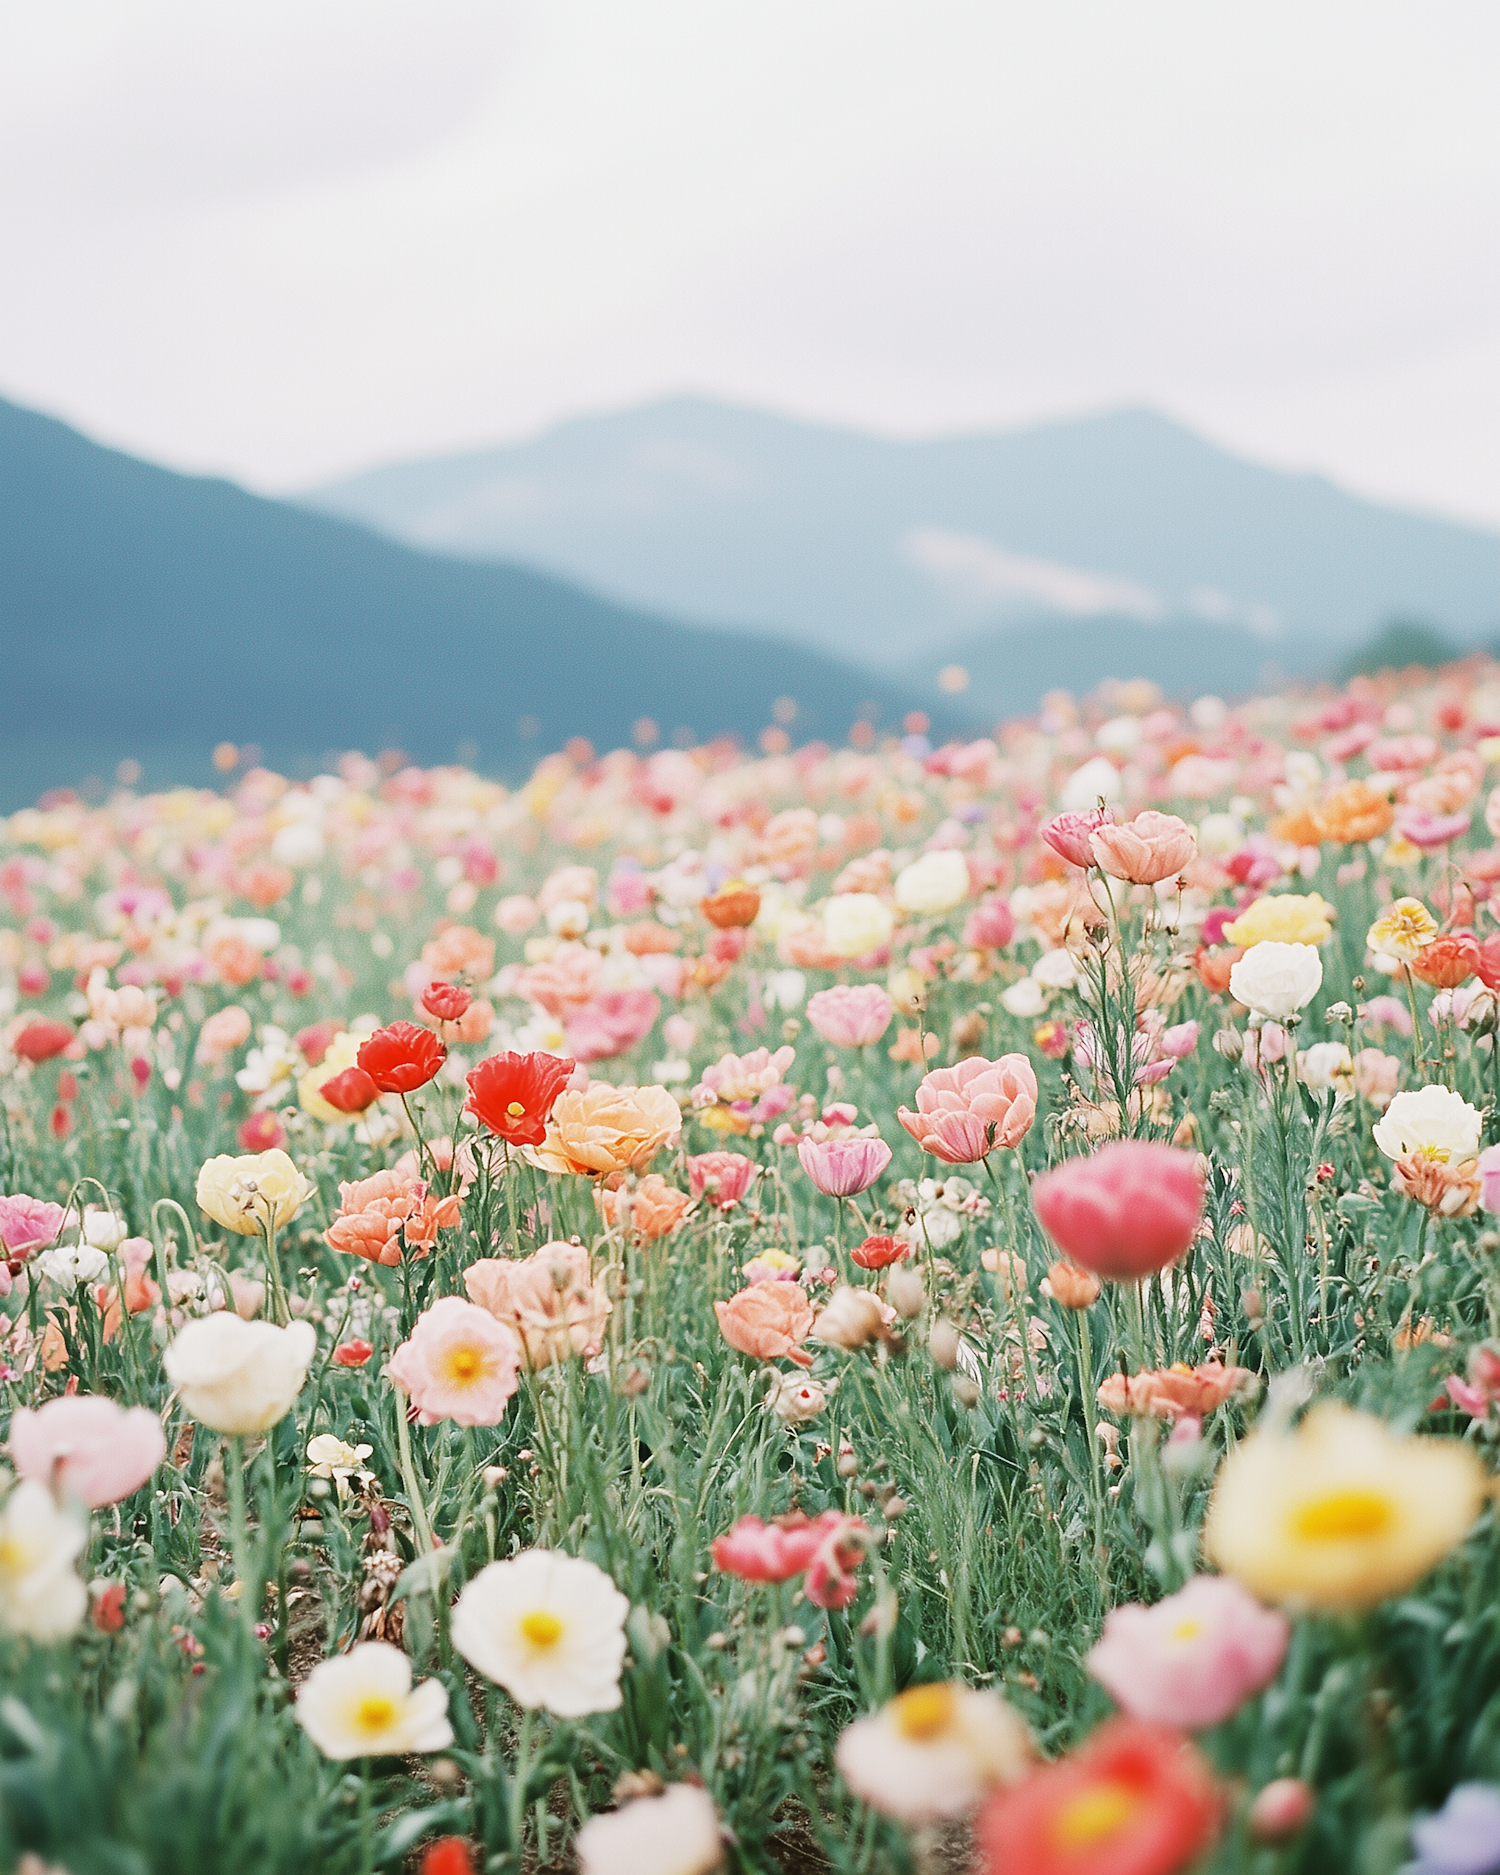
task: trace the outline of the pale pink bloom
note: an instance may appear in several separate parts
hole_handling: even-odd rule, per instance
[[[1436,814],[1420,807],[1407,807],[1397,816],[1396,831],[1424,852],[1444,846],[1467,833],[1471,818],[1468,813]]]
[[[653,888],[642,870],[617,868],[611,874],[607,885],[606,903],[610,916],[617,920],[627,920],[639,917],[650,909],[654,896]]]
[[[248,1040],[252,1027],[251,1017],[243,1007],[232,1004],[207,1017],[199,1032],[197,1051],[199,1060],[211,1064],[222,1060]]]
[[[35,1250],[51,1245],[61,1231],[67,1214],[65,1207],[50,1201],[42,1201],[24,1194],[0,1197],[0,1240],[11,1257],[25,1257]]]
[[[965,946],[973,950],[1002,949],[1008,946],[1015,934],[1015,918],[1006,900],[998,896],[985,899],[969,914],[964,927],[963,940]]]
[[[511,1329],[487,1310],[456,1296],[443,1296],[419,1316],[410,1338],[394,1352],[387,1368],[391,1379],[408,1395],[425,1425],[448,1419],[460,1425],[497,1425],[518,1383],[520,1345]]]
[[[948,1164],[971,1163],[984,1159],[991,1150],[1016,1148],[1029,1130],[1035,1116],[1038,1090],[1035,1074],[1026,1056],[1013,1052],[993,1062],[973,1056],[948,1069],[935,1069],[927,1074],[917,1088],[917,1112],[901,1107],[896,1118],[924,1150]]]
[[[1500,1146],[1489,1146],[1478,1156],[1477,1167],[1481,1190],[1480,1205],[1488,1213],[1500,1212]]]
[[[596,903],[598,894],[598,875],[594,868],[577,864],[565,864],[551,873],[537,895],[538,907],[545,913],[561,902],[578,901],[591,907]]]
[[[545,961],[519,971],[514,979],[513,993],[536,1003],[556,1018],[565,1019],[593,999],[598,988],[601,960],[597,952],[582,944],[566,941]]]
[[[1409,1037],[1412,1033],[1412,1019],[1408,1006],[1397,997],[1389,995],[1377,995],[1361,1006],[1358,1012],[1362,1020],[1368,1024],[1392,1028],[1403,1037]]]
[[[1360,1095],[1382,1110],[1387,1106],[1397,1091],[1401,1069],[1400,1059],[1374,1048],[1364,1048],[1356,1054],[1353,1061],[1355,1088]]]
[[[754,1162],[741,1154],[729,1151],[715,1151],[688,1158],[687,1163],[690,1193],[720,1210],[728,1210],[741,1201],[758,1169]]]
[[[680,1013],[674,1013],[667,1018],[663,1025],[663,1035],[668,1047],[680,1054],[687,1054],[697,1037],[697,1025],[692,1019]]]
[[[798,1156],[804,1170],[819,1191],[828,1196],[851,1197],[868,1189],[889,1165],[892,1155],[890,1147],[879,1137],[854,1136],[818,1142],[805,1137],[798,1145]]]
[[[603,1289],[593,1281],[589,1253],[581,1243],[553,1241],[524,1259],[490,1258],[476,1260],[464,1272],[465,1285],[472,1300],[511,1329],[518,1338],[527,1368],[537,1370],[574,1354],[591,1355],[599,1350],[612,1306]]]
[[[1177,875],[1197,856],[1196,842],[1192,831],[1180,817],[1147,810],[1125,825],[1107,825],[1094,830],[1090,841],[1094,862],[1112,876],[1138,885],[1153,885]]]
[[[1291,1636],[1286,1616],[1265,1608],[1229,1577],[1198,1576],[1177,1593],[1150,1607],[1134,1604],[1118,1607],[1107,1616],[1102,1637],[1086,1657],[1087,1668],[1131,1718],[1184,1730],[1204,1730],[1224,1721],[1277,1677]]]
[[[8,1451],[17,1472],[60,1490],[92,1509],[121,1501],[146,1483],[166,1454],[166,1439],[158,1416],[142,1406],[124,1410],[107,1397],[83,1394],[53,1398],[35,1411],[19,1408],[12,1419]]]
[[[1303,1779],[1288,1776],[1274,1780],[1259,1791],[1249,1806],[1247,1820],[1252,1841],[1259,1844],[1280,1844],[1295,1836],[1306,1826],[1316,1806],[1316,1793]]]
[[[585,1063],[612,1058],[631,1050],[650,1032],[661,1010],[660,998],[649,988],[605,990],[567,1015],[565,1027],[568,1050],[574,1059]]]
[[[713,1098],[728,1103],[740,1100],[753,1100],[781,1082],[786,1071],[795,1059],[795,1049],[788,1044],[772,1053],[762,1046],[742,1057],[727,1053],[715,1064],[704,1070],[699,1090],[707,1090]]]
[[[1104,808],[1085,813],[1061,813],[1041,829],[1041,839],[1070,864],[1086,869],[1097,863],[1091,844],[1093,833],[1114,823],[1112,809]]]
[[[1184,1059],[1195,1051],[1199,1037],[1199,1024],[1195,1021],[1189,1021],[1166,1028],[1160,1035],[1157,1045],[1162,1054],[1176,1060]]]
[[[804,1367],[812,1366],[812,1357],[802,1347],[815,1321],[814,1309],[799,1284],[761,1283],[743,1289],[727,1301],[716,1301],[714,1306],[723,1339],[733,1348],[761,1360],[788,1358]]]
[[[838,985],[818,992],[809,999],[806,1008],[807,1017],[812,1027],[823,1040],[840,1047],[868,1047],[879,1041],[888,1027],[894,1013],[894,1004],[885,989],[875,983],[853,986]]]
[[[494,913],[494,921],[497,927],[510,936],[519,937],[535,925],[540,915],[539,909],[534,900],[525,895],[509,895],[499,900]]]

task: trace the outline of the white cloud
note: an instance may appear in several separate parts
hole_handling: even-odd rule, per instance
[[[934,527],[915,529],[902,544],[905,558],[936,581],[952,602],[966,610],[977,612],[1031,605],[1075,616],[1122,614],[1148,620],[1161,618],[1164,608],[1159,595],[1148,586],[1123,577],[1086,571],[1046,560],[1015,554],[984,539]]]

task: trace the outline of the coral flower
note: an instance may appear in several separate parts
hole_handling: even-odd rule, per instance
[[[730,880],[716,893],[700,901],[700,909],[707,920],[718,929],[742,928],[753,924],[760,911],[761,894],[758,888],[737,880]]]
[[[1128,1377],[1119,1373],[1109,1376],[1097,1389],[1098,1402],[1112,1413],[1175,1420],[1182,1417],[1200,1419],[1232,1399],[1253,1391],[1257,1384],[1255,1375],[1248,1369],[1210,1361],[1191,1369],[1184,1364],[1161,1370],[1145,1370]]]
[[[1106,1618],[1102,1638],[1085,1657],[1087,1669],[1129,1717],[1186,1730],[1201,1730],[1220,1724],[1277,1677],[1290,1639],[1290,1625],[1284,1614],[1266,1609],[1231,1578],[1198,1575],[1179,1592],[1150,1607],[1137,1604],[1116,1607]]]
[[[408,1395],[425,1425],[448,1419],[465,1426],[498,1424],[518,1383],[520,1345],[510,1328],[485,1309],[452,1295],[441,1297],[419,1316],[411,1335],[394,1353],[387,1368],[393,1381]]]
[[[977,1163],[993,1150],[1015,1148],[1029,1130],[1035,1116],[1038,1090],[1034,1071],[1025,1055],[1013,1052],[993,1062],[974,1056],[952,1068],[931,1070],[917,1088],[917,1113],[901,1107],[897,1120],[925,1151],[948,1164]]]
[[[604,1188],[595,1192],[596,1202],[611,1229],[622,1225],[642,1241],[654,1242],[676,1230],[692,1201],[690,1195],[670,1185],[658,1173],[649,1173],[631,1191]]]
[[[687,1161],[690,1193],[717,1209],[727,1211],[743,1199],[759,1168],[744,1155],[726,1151],[716,1151],[691,1157]]]
[[[907,1257],[910,1253],[911,1245],[906,1240],[887,1235],[874,1235],[868,1237],[850,1253],[852,1261],[859,1267],[872,1270],[884,1268]]]
[[[1435,989],[1454,989],[1480,973],[1482,962],[1479,945],[1471,933],[1442,934],[1420,948],[1410,965],[1413,975]]]
[[[1060,1260],[1049,1265],[1047,1283],[1053,1297],[1062,1307],[1075,1311],[1090,1308],[1099,1297],[1101,1286],[1097,1276],[1066,1261]]]
[[[1344,784],[1332,791],[1317,808],[1317,817],[1323,838],[1345,845],[1362,844],[1379,837],[1389,829],[1394,819],[1394,809],[1389,799],[1363,781],[1355,780]]]
[[[411,1022],[399,1021],[377,1031],[358,1050],[357,1065],[368,1074],[383,1094],[410,1094],[430,1082],[440,1070],[447,1053],[446,1046],[429,1030]]]
[[[677,1102],[664,1086],[616,1087],[597,1082],[582,1091],[567,1090],[557,1098],[544,1140],[539,1146],[526,1148],[527,1156],[544,1171],[585,1175],[646,1170],[657,1153],[680,1137],[682,1118]]]
[[[818,1141],[805,1137],[798,1144],[798,1160],[816,1188],[825,1195],[839,1198],[852,1197],[868,1189],[889,1165],[892,1155],[891,1149],[882,1139],[856,1135],[851,1137]]]
[[[740,1518],[729,1531],[715,1539],[710,1549],[715,1568],[746,1581],[779,1583],[804,1572],[812,1561],[823,1535],[820,1525],[803,1516],[793,1516],[769,1523],[751,1514]]]
[[[473,1002],[472,992],[463,987],[441,981],[432,981],[419,999],[421,1008],[436,1020],[451,1023],[460,1021]]]
[[[457,1194],[440,1199],[430,1195],[424,1182],[391,1169],[381,1169],[365,1180],[340,1184],[340,1212],[324,1236],[333,1249],[391,1267],[400,1265],[402,1235],[409,1249],[428,1249],[435,1243],[437,1229],[457,1226],[461,1216],[461,1199]]]
[[[1185,1251],[1197,1233],[1202,1214],[1203,1177],[1196,1154],[1152,1142],[1117,1140],[1089,1157],[1067,1160],[1038,1179],[1033,1188],[1033,1207],[1048,1233],[1075,1262],[1101,1276],[1121,1280],[1134,1279],[1166,1267]]]
[[[511,1329],[518,1338],[527,1369],[538,1370],[573,1354],[592,1355],[600,1347],[612,1305],[602,1289],[593,1282],[588,1251],[579,1243],[557,1241],[544,1245],[525,1259],[488,1258],[475,1261],[464,1272],[465,1287],[473,1301]]]
[[[840,1047],[867,1047],[877,1043],[885,1033],[894,1014],[894,1004],[885,989],[875,983],[853,986],[838,985],[815,993],[806,1004],[808,1022],[823,1040]]]
[[[1179,817],[1148,810],[1124,825],[1108,824],[1094,829],[1090,841],[1094,862],[1113,877],[1138,885],[1153,885],[1180,874],[1197,855],[1196,841],[1191,829]]]
[[[975,1820],[986,1875],[1177,1875],[1209,1849],[1219,1831],[1224,1807],[1207,1761],[1176,1732],[1122,1718],[1102,1725],[1077,1753],[1036,1770],[1027,1780],[992,1797]]]
[[[71,1026],[59,1021],[38,1018],[28,1021],[12,1041],[11,1048],[17,1059],[38,1064],[61,1054],[73,1041],[74,1032]]]
[[[145,1484],[165,1456],[166,1442],[159,1416],[143,1407],[124,1409],[104,1396],[78,1395],[53,1398],[35,1411],[19,1407],[12,1418],[8,1449],[18,1474],[40,1480],[92,1509],[119,1502]]]
[[[469,1090],[467,1109],[492,1133],[514,1146],[541,1145],[554,1104],[575,1069],[576,1061],[540,1052],[522,1053],[506,1052],[483,1060],[466,1076]]]
[[[338,1113],[354,1115],[363,1113],[380,1098],[380,1090],[369,1074],[359,1067],[347,1067],[321,1084],[317,1090],[322,1099]]]
[[[794,1282],[768,1282],[750,1286],[724,1302],[715,1302],[715,1311],[723,1338],[732,1348],[761,1360],[788,1358],[805,1367],[812,1365],[812,1357],[800,1345],[811,1332],[816,1315],[804,1290]]]

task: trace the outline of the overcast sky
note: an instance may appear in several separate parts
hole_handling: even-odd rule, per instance
[[[1127,403],[1148,403],[1261,460],[1324,470],[1360,491],[1500,524],[1500,15],[1492,0],[1245,0],[482,0],[0,0],[0,391],[145,455],[281,491],[390,458],[517,439],[566,416],[687,389],[901,435],[1000,426]]]

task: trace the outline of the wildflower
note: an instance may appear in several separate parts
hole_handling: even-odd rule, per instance
[[[1330,1401],[1315,1407],[1293,1432],[1264,1430],[1253,1433],[1220,1465],[1204,1528],[1204,1551],[1219,1569],[1239,1580],[1258,1598],[1300,1610],[1336,1612],[1366,1608],[1413,1585],[1466,1537],[1484,1502],[1489,1480],[1471,1448],[1457,1441],[1396,1435],[1382,1421]]]
[[[634,1170],[643,1173],[662,1147],[676,1142],[681,1133],[682,1113],[672,1095],[662,1087],[614,1087],[597,1082],[581,1092],[567,1090],[557,1097],[542,1145],[525,1147],[526,1155],[544,1171],[586,1174],[605,1174]]]
[[[208,1016],[199,1030],[197,1046],[197,1059],[212,1064],[220,1061],[243,1045],[253,1031],[250,1014],[240,1005],[230,1004]]]
[[[1198,1575],[1181,1591],[1150,1607],[1137,1604],[1116,1607],[1106,1618],[1102,1639],[1086,1655],[1086,1668],[1130,1718],[1187,1730],[1200,1730],[1220,1724],[1277,1677],[1290,1639],[1290,1625],[1284,1615],[1264,1608],[1231,1578]]]
[[[556,1241],[544,1245],[526,1259],[488,1258],[471,1263],[464,1273],[465,1286],[472,1301],[510,1329],[518,1339],[524,1365],[532,1371],[576,1355],[592,1355],[599,1350],[612,1305],[602,1288],[593,1283],[588,1251],[580,1243]]]
[[[363,1180],[340,1183],[340,1209],[324,1238],[334,1250],[392,1267],[400,1265],[402,1236],[408,1249],[422,1253],[436,1243],[438,1229],[453,1229],[461,1220],[461,1197],[455,1193],[441,1199],[430,1193],[425,1182],[395,1168],[385,1168]]]
[[[1041,829],[1041,839],[1063,859],[1083,870],[1098,864],[1091,844],[1094,832],[1113,824],[1113,811],[1107,807],[1087,812],[1065,812],[1056,816]],[[1110,776],[1118,783],[1111,767]]]
[[[366,1340],[356,1337],[335,1347],[331,1356],[333,1364],[349,1368],[358,1368],[366,1364],[374,1353],[373,1344]]]
[[[518,1383],[521,1347],[511,1328],[474,1303],[452,1295],[440,1297],[419,1316],[409,1339],[395,1351],[387,1368],[392,1380],[407,1394],[425,1425],[448,1419],[465,1426],[498,1424]]]
[[[107,1397],[80,1394],[53,1398],[34,1411],[18,1407],[12,1419],[9,1440],[10,1457],[19,1476],[37,1479],[91,1509],[119,1502],[147,1483],[166,1453],[166,1440],[159,1417],[144,1407],[123,1409]]]
[[[1394,819],[1394,809],[1389,799],[1363,781],[1355,780],[1341,785],[1324,798],[1316,811],[1322,838],[1344,845],[1364,844],[1386,833]]]
[[[652,1029],[661,1010],[660,998],[650,988],[638,987],[601,990],[586,1003],[570,1011],[564,1027],[569,1051],[576,1061],[587,1063],[611,1059],[634,1048]]]
[[[1014,1052],[991,1062],[976,1056],[960,1062],[955,1068],[931,1070],[917,1087],[917,1112],[898,1108],[897,1120],[927,1153],[949,1164],[978,1162],[997,1149],[1014,1149],[1026,1135],[1035,1117],[1038,1092],[1035,1074],[1026,1056]]]
[[[987,1875],[1178,1875],[1205,1852],[1220,1832],[1223,1804],[1206,1760],[1176,1732],[1121,1718],[1102,1725],[1076,1753],[1033,1771],[1024,1781],[991,1797],[978,1815],[975,1826]]]
[[[840,1198],[851,1197],[868,1189],[889,1165],[892,1155],[890,1148],[882,1139],[856,1135],[848,1138],[818,1141],[804,1137],[798,1144],[798,1156],[803,1169],[817,1189],[825,1195]]]
[[[1107,823],[1094,829],[1089,840],[1095,864],[1115,878],[1141,885],[1152,885],[1180,874],[1196,856],[1196,840],[1190,828],[1179,817],[1148,810],[1123,825]]]
[[[1045,1285],[1051,1295],[1062,1307],[1075,1311],[1088,1308],[1099,1298],[1101,1286],[1098,1276],[1070,1262],[1059,1260],[1049,1266]]]
[[[871,1235],[851,1251],[851,1260],[859,1267],[871,1270],[882,1269],[907,1257],[910,1253],[911,1245],[904,1239],[888,1235]]]
[[[1500,1866],[1500,1787],[1470,1781],[1454,1787],[1441,1811],[1414,1824],[1411,1834],[1418,1861],[1404,1865],[1401,1875],[1489,1875]]]
[[[804,1424],[817,1417],[826,1408],[827,1396],[824,1388],[800,1375],[773,1370],[771,1387],[767,1397],[768,1408],[783,1424],[791,1426]]]
[[[1254,1392],[1257,1382],[1250,1370],[1209,1360],[1194,1369],[1180,1363],[1163,1370],[1144,1370],[1129,1377],[1114,1373],[1097,1388],[1098,1403],[1117,1414],[1175,1420],[1185,1417],[1198,1420],[1230,1400]]]
[[[362,1468],[365,1459],[372,1455],[373,1447],[365,1442],[352,1447],[332,1433],[317,1436],[309,1442],[306,1451],[308,1473],[311,1477],[331,1480],[336,1485],[340,1498],[347,1495],[351,1478],[357,1475],[367,1480],[374,1475]]]
[[[448,1692],[435,1677],[412,1687],[412,1662],[402,1650],[381,1641],[365,1641],[344,1654],[318,1663],[300,1688],[294,1710],[299,1723],[323,1756],[335,1760],[422,1753],[446,1749],[455,1738],[448,1717]]]
[[[205,1161],[198,1174],[195,1197],[200,1209],[223,1228],[240,1235],[258,1235],[268,1228],[279,1231],[289,1224],[315,1189],[283,1150],[273,1149],[264,1153],[240,1156],[220,1155]]]
[[[968,866],[961,852],[949,849],[929,852],[903,869],[895,878],[893,894],[896,907],[910,916],[935,916],[951,911],[969,895],[970,885]]]
[[[1376,954],[1389,956],[1409,965],[1424,947],[1439,935],[1438,921],[1421,901],[1412,897],[1403,897],[1396,900],[1383,915],[1370,926],[1366,939],[1367,947]]]
[[[873,955],[889,944],[894,930],[894,917],[889,907],[879,897],[867,892],[837,894],[828,900],[823,909],[824,940],[829,951],[837,958],[859,958]]]
[[[1246,950],[1230,971],[1229,988],[1234,998],[1259,1015],[1282,1022],[1296,1013],[1316,995],[1323,981],[1322,959],[1316,948],[1307,944],[1263,941]]]
[[[894,1311],[883,1306],[874,1291],[860,1287],[842,1285],[836,1288],[814,1323],[811,1333],[813,1339],[853,1352],[886,1333],[889,1320],[894,1320]]]
[[[380,1098],[380,1090],[369,1074],[356,1065],[342,1069],[318,1085],[316,1091],[321,1100],[338,1115],[358,1115],[363,1113]],[[303,1106],[312,1111],[305,1093],[302,1097]],[[322,1117],[315,1112],[313,1117]]]
[[[506,1690],[523,1709],[543,1708],[564,1719],[617,1709],[621,1703],[619,1684],[626,1648],[624,1622],[630,1605],[610,1578],[592,1563],[552,1551],[534,1549],[484,1568],[462,1591],[452,1613],[451,1641],[473,1668]]]
[[[650,1172],[630,1191],[602,1187],[595,1192],[596,1204],[610,1226],[627,1228],[643,1242],[654,1242],[676,1230],[692,1201],[689,1194],[667,1184],[660,1174]]]
[[[1334,908],[1317,893],[1306,896],[1279,894],[1259,898],[1221,928],[1224,941],[1247,949],[1265,941],[1313,945],[1321,944],[1331,933]]]
[[[267,1431],[284,1417],[297,1398],[316,1350],[317,1334],[311,1323],[298,1320],[283,1329],[261,1321],[247,1322],[230,1312],[220,1311],[187,1323],[163,1353],[163,1366],[186,1411],[197,1421],[220,1433],[244,1436]]]
[[[967,948],[978,951],[1005,949],[1015,936],[1016,921],[1009,905],[1004,898],[993,896],[985,899],[969,914],[964,926],[963,941]]]
[[[0,1630],[44,1641],[61,1638],[75,1630],[87,1609],[87,1591],[71,1566],[88,1543],[88,1524],[72,1510],[59,1505],[46,1485],[34,1478],[24,1478],[13,1487],[0,1508]]]
[[[1037,1180],[1032,1190],[1036,1214],[1052,1238],[1079,1265],[1109,1279],[1131,1279],[1162,1269],[1184,1252],[1196,1234],[1202,1213],[1203,1177],[1195,1154],[1151,1142],[1118,1140],[1086,1158],[1067,1160]]]
[[[1424,1206],[1434,1217],[1451,1218],[1470,1216],[1480,1207],[1483,1189],[1477,1159],[1469,1158],[1451,1164],[1439,1162],[1418,1153],[1397,1161],[1392,1167],[1391,1181],[1407,1198]]]
[[[716,1209],[726,1211],[733,1208],[744,1196],[759,1169],[754,1162],[741,1154],[725,1151],[717,1151],[688,1158],[687,1163],[690,1193]]]
[[[581,1875],[711,1875],[723,1865],[724,1849],[716,1808],[709,1794],[696,1784],[678,1783],[655,1795],[641,1795],[613,1812],[593,1816],[579,1831],[574,1841]]]
[[[402,1095],[416,1091],[433,1079],[441,1068],[447,1053],[445,1045],[429,1030],[414,1023],[399,1021],[373,1033],[359,1048],[356,1060],[358,1067],[368,1074],[382,1093]]]
[[[0,1242],[10,1259],[24,1259],[34,1251],[53,1244],[62,1230],[68,1214],[65,1207],[54,1202],[39,1200],[23,1194],[0,1197]]]
[[[720,929],[734,929],[747,927],[753,924],[760,912],[761,896],[759,889],[740,880],[729,880],[718,891],[701,900],[699,908],[709,923]]]
[[[1386,1156],[1396,1161],[1418,1156],[1444,1165],[1474,1158],[1479,1153],[1483,1115],[1456,1092],[1440,1084],[1429,1084],[1421,1089],[1396,1094],[1373,1129],[1374,1142]]]
[[[1421,947],[1410,963],[1411,973],[1432,988],[1453,990],[1481,972],[1483,962],[1478,943],[1469,932],[1439,935]]]
[[[866,1047],[876,1044],[887,1030],[894,1013],[894,1005],[888,993],[880,985],[868,983],[854,986],[837,985],[818,992],[807,1001],[807,1018],[814,1030],[824,1040],[838,1047]]]
[[[713,1304],[722,1336],[730,1347],[760,1360],[788,1358],[803,1367],[811,1366],[812,1358],[801,1346],[814,1326],[815,1312],[800,1285],[776,1282],[752,1285],[726,1301]]]
[[[74,1039],[74,1031],[69,1024],[49,1019],[34,1018],[25,1023],[11,1043],[11,1051],[18,1059],[35,1065],[58,1056],[71,1045]]]
[[[509,1052],[487,1058],[467,1074],[467,1108],[490,1132],[514,1146],[541,1145],[555,1102],[575,1070],[575,1061],[540,1052],[524,1054]]]
[[[786,1045],[772,1053],[763,1046],[742,1057],[726,1053],[720,1061],[704,1071],[699,1090],[695,1090],[695,1101],[700,1095],[728,1103],[754,1100],[782,1083],[785,1073],[795,1060],[795,1048]]]
[[[475,999],[467,988],[434,979],[422,993],[419,1002],[422,1010],[441,1023],[456,1023],[462,1019]]]
[[[841,1733],[836,1750],[837,1767],[854,1794],[881,1812],[911,1825],[962,1816],[973,1809],[996,1786],[1018,1783],[1034,1764],[1034,1749],[1026,1723],[995,1692],[976,1690],[955,1682],[916,1684],[876,1712],[854,1722]]]
[[[457,1836],[447,1836],[433,1840],[423,1851],[418,1867],[418,1875],[476,1875],[474,1859],[468,1839]]]

